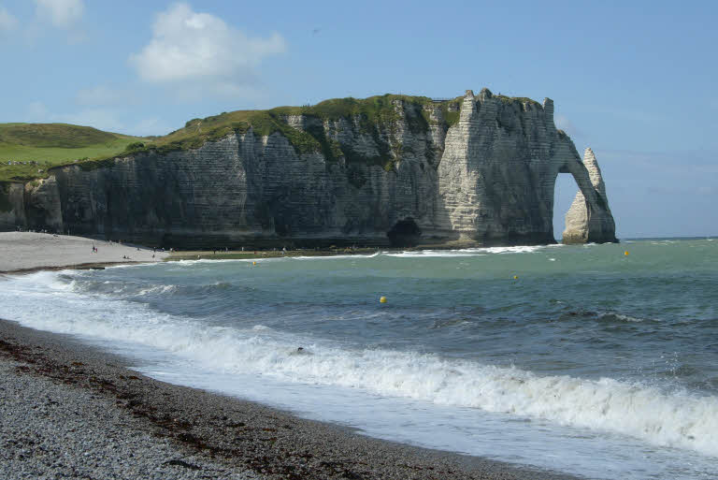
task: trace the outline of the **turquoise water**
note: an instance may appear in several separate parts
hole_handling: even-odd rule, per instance
[[[381,252],[371,256],[284,258],[258,261],[197,261],[91,271],[46,272],[7,279],[0,295],[0,315],[33,327],[72,334],[135,357],[139,369],[158,378],[225,392],[294,410],[304,416],[349,424],[379,437],[560,470],[596,478],[716,478],[718,467],[718,239],[694,240],[646,240],[607,245],[490,248],[452,251]]]

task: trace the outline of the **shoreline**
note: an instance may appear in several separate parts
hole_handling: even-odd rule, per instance
[[[577,477],[471,456],[429,449],[369,437],[352,428],[300,418],[291,413],[256,403],[211,392],[157,381],[132,370],[131,360],[86,344],[73,337],[25,328],[15,322],[0,319],[0,365],[14,364],[14,381],[51,382],[79,403],[88,394],[114,406],[117,414],[130,416],[135,420],[122,427],[123,436],[133,438],[139,435],[149,435],[176,448],[179,458],[191,457],[192,461],[178,460],[173,465],[197,465],[207,463],[204,475],[214,468],[226,472],[208,478],[228,478],[227,473],[258,475],[250,478],[329,479],[391,479],[576,480]],[[100,459],[90,456],[86,461],[97,463]],[[56,408],[75,408],[71,403]],[[0,396],[4,396],[5,388],[1,388]]]
[[[483,458],[430,449],[368,437],[358,430],[336,424],[303,419],[290,412],[217,393],[157,381],[132,370],[132,360],[87,344],[74,337],[26,328],[13,321],[0,319],[0,410],[15,401],[15,413],[37,409],[33,398],[6,397],[8,391],[36,390],[42,394],[49,389],[68,400],[53,406],[60,418],[77,404],[102,403],[94,408],[125,419],[114,424],[115,437],[129,438],[124,451],[138,449],[151,453],[138,468],[165,470],[159,478],[184,478],[184,474],[203,472],[204,478],[375,479],[395,479],[572,480],[576,477]],[[152,260],[153,250],[83,238],[39,233],[10,232],[0,236],[0,275],[20,275],[44,270],[89,269],[121,265],[189,259],[195,255],[217,259],[231,252],[176,252],[180,259],[166,255]],[[62,446],[42,446],[25,445],[18,457],[0,455],[0,473],[10,464],[8,479],[14,478],[13,469],[25,466],[28,459],[38,457],[53,460],[46,452]],[[117,452],[96,452],[75,460],[78,468],[93,472],[92,463],[117,463]],[[288,252],[286,256],[372,254],[377,249],[300,250]],[[80,411],[81,421],[65,436],[79,438],[98,414]],[[281,251],[234,252],[232,259],[284,257],[282,250]],[[2,430],[11,427],[0,422],[0,444],[21,445],[25,436]],[[162,448],[159,454],[136,438],[145,436],[161,440]],[[35,467],[50,475],[62,471],[52,463]],[[41,437],[45,427],[28,424],[32,436]],[[143,255],[151,260],[125,261],[120,255]],[[169,464],[156,465],[156,457],[173,456]],[[96,258],[110,261],[82,262],[91,254]],[[56,455],[76,457],[74,450]],[[89,250],[99,244],[99,254]],[[18,267],[8,271],[7,264]]]
[[[462,244],[426,245],[414,247],[355,247],[294,249],[290,250],[272,249],[224,250],[220,249],[167,251],[134,244],[125,244],[87,237],[35,232],[0,232],[0,275],[15,274],[26,274],[46,270],[54,271],[68,269],[101,269],[112,266],[200,260],[257,260],[287,257],[320,257],[349,255],[368,256],[384,251],[401,251],[450,250],[470,247]]]
[[[73,264],[58,266],[42,266],[6,271],[0,271],[0,276],[5,275],[23,275],[45,271],[78,270],[103,270],[108,267],[127,265],[137,265],[155,263],[159,262],[103,262],[95,263],[89,263]]]

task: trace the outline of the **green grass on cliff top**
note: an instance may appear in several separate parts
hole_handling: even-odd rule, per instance
[[[376,125],[387,124],[399,119],[394,103],[400,101],[417,106],[421,113],[417,118],[419,124],[428,125],[428,114],[422,107],[435,103],[427,97],[386,94],[363,99],[347,98],[327,100],[312,106],[290,107],[278,107],[268,110],[227,112],[202,119],[196,118],[187,122],[185,127],[158,139],[151,144],[146,144],[144,150],[157,150],[162,152],[195,148],[208,141],[219,139],[232,132],[245,133],[251,128],[256,135],[268,135],[278,131],[287,137],[298,153],[321,151],[329,158],[339,153],[336,145],[331,145],[321,130],[300,131],[287,125],[286,117],[292,115],[302,115],[323,120],[337,120],[341,118],[358,118],[360,126],[370,132]],[[435,104],[443,111],[447,127],[458,121],[458,111],[450,111],[450,105],[459,106],[462,96]]]
[[[54,166],[77,162],[82,159],[104,158],[122,152],[129,144],[143,140],[140,138],[106,132],[92,128],[65,124],[41,124],[8,123],[0,125],[0,181],[15,180],[23,181],[47,176],[47,169]]]
[[[161,153],[198,148],[206,142],[222,138],[232,132],[245,133],[251,128],[255,134],[264,136],[277,132],[285,135],[298,153],[322,151],[329,159],[341,154],[335,142],[327,140],[322,129],[305,132],[291,127],[284,121],[288,115],[303,115],[323,120],[337,120],[341,118],[358,118],[361,126],[369,131],[380,124],[387,124],[399,119],[393,103],[400,101],[415,105],[420,116],[415,117],[414,128],[428,127],[429,116],[424,107],[433,104],[442,110],[446,129],[458,121],[458,108],[463,97],[436,102],[427,97],[386,94],[362,99],[347,98],[327,100],[312,106],[292,107],[279,107],[268,110],[253,110],[236,111],[188,121],[184,127],[163,137],[143,138],[105,132],[93,128],[64,124],[30,124],[16,123],[0,124],[0,181],[16,180],[23,181],[46,177],[48,168],[77,163],[83,168],[90,169],[109,164],[114,157],[149,151]],[[497,96],[504,103],[537,103],[529,99]]]

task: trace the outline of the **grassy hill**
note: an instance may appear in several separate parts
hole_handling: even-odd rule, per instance
[[[7,123],[0,125],[0,180],[24,180],[45,177],[48,167],[76,162],[82,159],[93,159],[104,158],[123,152],[129,144],[144,140],[140,138],[101,131],[94,128],[63,124],[41,124]]]
[[[397,100],[420,107],[428,105],[438,106],[443,112],[444,128],[448,128],[459,120],[458,110],[463,96],[438,102],[427,97],[386,94],[362,99],[347,98],[327,100],[312,106],[294,107],[279,107],[268,110],[225,112],[219,115],[188,121],[184,127],[161,137],[143,138],[105,132],[93,128],[64,124],[32,124],[14,123],[0,124],[0,181],[23,180],[46,177],[48,167],[78,163],[84,168],[95,168],[106,164],[108,160],[118,155],[154,151],[159,153],[196,148],[208,141],[219,139],[233,132],[245,133],[251,128],[257,135],[264,135],[280,132],[287,137],[298,153],[321,151],[329,161],[352,152],[343,152],[337,142],[328,140],[322,127],[301,131],[290,127],[283,119],[288,115],[306,115],[322,120],[335,120],[341,118],[359,118],[360,127],[371,133],[375,131],[377,125],[386,124],[399,119],[393,103]],[[431,120],[424,108],[417,108],[418,115],[407,116],[408,126],[412,131],[426,130]],[[513,104],[522,108],[529,104],[539,104],[529,98],[497,96],[504,104]]]

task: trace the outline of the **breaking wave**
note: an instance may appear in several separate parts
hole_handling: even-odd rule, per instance
[[[606,378],[595,380],[564,376],[541,376],[518,368],[494,366],[467,360],[443,358],[439,355],[376,349],[354,349],[280,332],[261,326],[246,329],[224,326],[210,326],[191,319],[157,312],[142,304],[75,293],[78,286],[60,273],[43,272],[4,281],[1,295],[2,316],[34,328],[98,339],[144,345],[170,353],[178,358],[192,362],[211,372],[261,375],[291,382],[352,388],[378,395],[406,398],[448,406],[469,407],[520,418],[545,420],[559,424],[630,436],[657,445],[687,449],[718,457],[718,397],[691,394],[685,391],[665,391],[655,386]],[[636,321],[611,314],[619,321]]]

